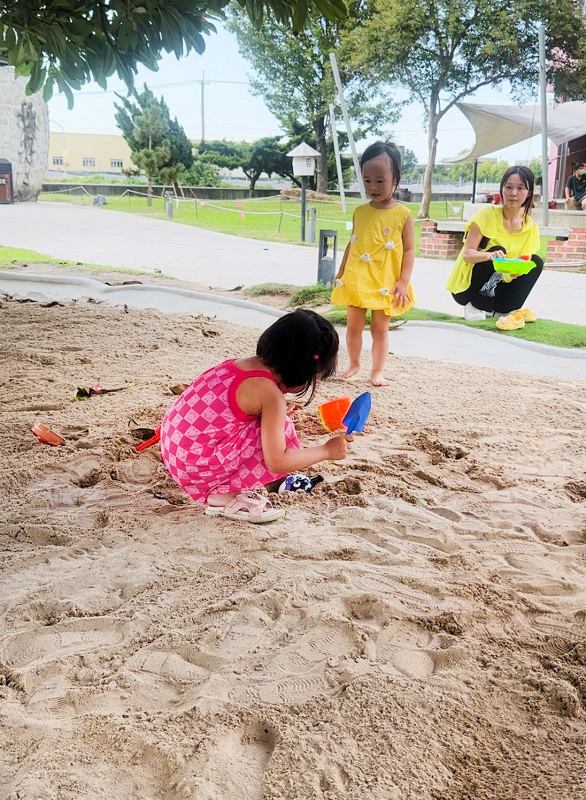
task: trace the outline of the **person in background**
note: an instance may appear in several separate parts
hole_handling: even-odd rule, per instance
[[[573,173],[568,179],[565,189],[565,196],[568,210],[586,210],[586,170],[583,163],[576,162],[573,166]]]
[[[414,302],[414,292],[410,280],[414,264],[415,246],[414,224],[408,208],[396,202],[395,195],[401,177],[401,158],[399,149],[392,143],[377,142],[366,148],[360,162],[365,191],[371,202],[359,206],[354,210],[352,234],[339,268],[331,298],[334,304],[347,307],[347,321],[346,338],[350,364],[341,377],[350,378],[360,370],[363,332],[367,311],[371,312],[372,356],[371,383],[375,386],[387,386],[388,382],[383,373],[388,353],[388,332],[390,319],[409,310]]]
[[[534,175],[529,168],[522,166],[512,166],[504,174],[499,185],[503,205],[492,205],[479,211],[467,224],[463,246],[446,285],[457,303],[464,306],[464,317],[468,320],[481,320],[489,316],[501,316],[496,323],[496,327],[503,330],[515,330],[536,319],[535,313],[523,305],[542,272],[544,262],[538,254],[540,247],[540,230],[529,214],[533,205]],[[499,258],[517,259],[522,257],[534,262],[536,266],[526,274],[514,276],[501,274],[492,259]]]

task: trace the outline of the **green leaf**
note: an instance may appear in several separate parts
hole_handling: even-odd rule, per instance
[[[45,102],[49,102],[53,95],[53,80],[51,79],[44,84],[43,91],[43,98]]]

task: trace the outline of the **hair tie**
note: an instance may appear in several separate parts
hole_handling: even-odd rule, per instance
[[[314,354],[313,356],[313,360],[317,361],[318,359],[319,361],[319,356],[318,354]]]

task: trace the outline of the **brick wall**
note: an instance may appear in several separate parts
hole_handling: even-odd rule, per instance
[[[568,240],[549,240],[546,258],[546,262],[550,261],[558,264],[582,262],[586,262],[586,228],[572,228],[569,233]]]
[[[437,222],[430,220],[426,220],[421,223],[420,244],[420,255],[424,257],[447,259],[455,259],[458,255],[462,247],[463,239],[463,232],[437,232]]]

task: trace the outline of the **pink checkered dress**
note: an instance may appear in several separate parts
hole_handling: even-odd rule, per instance
[[[282,476],[269,471],[264,463],[261,442],[260,417],[247,415],[237,406],[236,391],[244,379],[260,377],[276,381],[270,372],[262,370],[245,371],[238,367],[232,359],[208,370],[195,380],[165,413],[160,427],[160,449],[162,460],[174,481],[196,501],[205,502],[209,494],[248,491],[264,485]],[[285,420],[285,439],[287,448],[299,448],[300,444],[292,421],[288,416]]]

